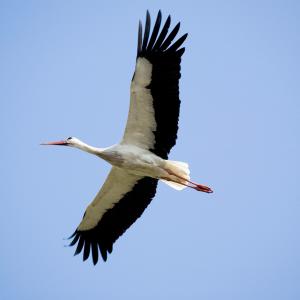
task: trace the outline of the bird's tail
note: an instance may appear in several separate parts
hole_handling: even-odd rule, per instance
[[[168,180],[162,179],[162,181],[173,188],[177,190],[182,190],[188,186],[185,186],[189,184],[187,180],[191,180],[190,179],[189,173],[190,174],[189,166],[187,163],[179,161],[175,161],[167,160],[165,166],[166,170],[169,170],[171,174],[176,174],[174,175],[170,175],[170,180]],[[183,184],[178,183],[178,182],[182,182]],[[176,175],[180,176],[178,177],[174,176]]]

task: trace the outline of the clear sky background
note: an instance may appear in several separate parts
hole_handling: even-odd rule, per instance
[[[300,60],[300,1],[32,1],[2,1],[0,5],[0,118],[1,127],[0,299],[207,299],[244,299],[300,299],[300,191],[299,187],[300,171]],[[82,256],[73,257],[74,248],[63,247],[68,243],[63,238],[68,237],[78,225],[85,209],[103,183],[110,168],[104,161],[74,149],[38,146],[40,142],[75,136],[95,146],[104,147],[120,141],[126,121],[129,101],[129,86],[135,62],[138,19],[145,19],[146,8],[150,10],[153,19],[160,7],[165,18],[170,12],[174,24],[182,22],[181,33],[189,33],[182,65],[181,96],[182,102],[178,143],[169,158],[189,162],[194,180],[213,186],[215,193],[209,195],[192,190],[176,191],[161,183],[155,198],[142,217],[117,242],[107,262],[93,266],[92,261],[82,262]]]

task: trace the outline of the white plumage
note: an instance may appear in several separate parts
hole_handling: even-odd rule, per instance
[[[213,192],[210,188],[190,181],[190,171],[187,163],[168,160],[168,153],[175,144],[177,136],[179,111],[180,105],[179,94],[180,62],[185,48],[180,48],[187,36],[187,33],[173,43],[172,42],[179,30],[180,24],[179,22],[168,35],[171,19],[169,15],[161,30],[161,12],[158,13],[151,35],[150,34],[150,16],[147,10],[144,36],[139,22],[138,46],[136,66],[130,89],[130,105],[127,123],[123,138],[119,144],[106,148],[99,148],[93,147],[73,137],[62,141],[46,143],[44,145],[61,145],[74,147],[98,156],[111,164],[112,168],[104,184],[94,199],[88,206],[81,222],[72,236],[71,247],[77,243],[75,254],[80,253],[83,249],[83,259],[87,260],[91,251],[94,264],[98,262],[99,250],[104,261],[107,259],[107,253],[111,253],[115,241],[139,218],[154,196],[158,180],[161,180],[177,190],[181,190],[186,187],[190,187],[196,190],[208,193]]]
[[[137,60],[134,78],[131,83],[130,92],[130,105],[128,117],[122,144],[130,144],[138,146],[145,149],[151,149],[155,142],[155,138],[154,134],[156,127],[155,115],[153,105],[153,99],[150,90],[146,87],[151,83],[152,69],[152,65],[146,58],[138,58]]]

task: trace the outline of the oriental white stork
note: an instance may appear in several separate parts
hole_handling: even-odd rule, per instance
[[[111,164],[112,168],[104,184],[92,202],[88,205],[81,222],[72,236],[71,247],[77,243],[75,255],[79,254],[83,249],[83,261],[87,259],[91,252],[94,265],[98,262],[99,250],[104,261],[107,261],[107,253],[111,253],[115,242],[142,214],[155,195],[158,179],[174,188],[180,190],[186,187],[208,193],[212,192],[211,188],[190,181],[188,163],[167,160],[169,152],[175,144],[177,136],[179,111],[180,106],[179,93],[180,64],[185,48],[181,47],[188,34],[185,34],[172,44],[180,28],[179,22],[168,35],[171,19],[169,15],[160,31],[162,16],[159,10],[151,35],[150,31],[150,15],[147,10],[144,35],[141,22],[139,21],[136,65],[130,89],[131,94],[128,118],[123,138],[120,143],[107,148],[98,148],[90,146],[74,137],[70,137],[63,141],[43,143],[45,145],[59,145],[75,147],[104,159]]]

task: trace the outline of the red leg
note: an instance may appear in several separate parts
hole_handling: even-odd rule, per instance
[[[211,188],[207,187],[207,186],[196,183],[193,182],[187,179],[176,174],[169,170],[166,170],[169,174],[186,181],[192,185],[185,184],[180,182],[179,183],[188,187],[193,188],[198,191],[206,192],[207,193],[211,193],[213,192]],[[193,185],[195,186],[192,186]]]
[[[200,191],[200,189],[196,186],[195,186],[181,182],[172,180],[168,178],[164,177],[162,177],[160,178],[167,181],[171,181],[187,187],[192,188],[198,191]]]

